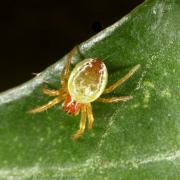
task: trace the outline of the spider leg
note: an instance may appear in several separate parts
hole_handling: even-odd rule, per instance
[[[63,98],[61,97],[56,97],[56,98],[48,102],[48,103],[38,107],[29,111],[28,112],[28,113],[32,113],[32,114],[45,111],[46,110],[57,104],[61,101],[62,101]]]
[[[106,94],[111,92],[116,88],[121,85],[126,81],[140,68],[140,64],[139,64],[135,66],[126,74],[126,75],[116,82],[104,90],[103,94]]]
[[[78,131],[77,130],[76,134],[75,134],[70,138],[73,140],[75,140],[79,138],[84,132],[86,121],[86,115],[87,117],[86,110],[86,105],[83,105],[82,109],[81,110],[81,116],[80,127]]]
[[[92,127],[94,120],[92,109],[91,103],[90,102],[87,106],[87,110],[88,122],[88,129],[92,129]]]
[[[56,96],[60,95],[60,91],[58,90],[51,90],[44,88],[41,89],[41,90],[43,94],[45,94],[51,96]]]
[[[61,74],[61,83],[62,87],[66,87],[67,86],[67,82],[69,78],[70,72],[70,66],[72,58],[72,57],[75,53],[77,50],[77,46],[76,46],[68,53],[67,58],[67,63],[65,65],[63,70]]]
[[[105,103],[112,103],[120,101],[126,101],[133,98],[131,97],[133,96],[120,96],[120,97],[106,98],[98,98],[97,101]]]

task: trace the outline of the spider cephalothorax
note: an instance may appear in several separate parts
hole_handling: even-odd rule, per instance
[[[86,119],[88,119],[88,128],[91,129],[93,124],[94,119],[93,116],[91,103],[96,100],[100,102],[109,103],[128,100],[132,96],[125,96],[109,98],[103,98],[99,97],[103,94],[111,93],[114,89],[122,84],[138,70],[140,66],[139,64],[135,66],[122,78],[109,87],[107,89],[106,87],[108,76],[107,68],[103,61],[97,58],[92,58],[86,59],[78,63],[72,71],[71,74],[69,69],[70,67],[72,56],[76,48],[74,48],[69,54],[67,58],[67,62],[65,66],[61,75],[61,88],[58,90],[50,90],[43,88],[42,92],[50,96],[56,96],[54,99],[46,104],[29,111],[30,113],[34,113],[41,112],[63,101],[63,107],[64,111],[70,115],[75,116],[81,111],[81,115],[80,128],[72,138],[74,140],[78,138],[83,134],[85,127],[86,123]]]
[[[83,104],[79,103],[74,100],[73,99],[70,95],[67,95],[67,96],[63,104],[62,105],[64,109],[64,111],[68,113],[70,115],[74,116],[78,115]]]

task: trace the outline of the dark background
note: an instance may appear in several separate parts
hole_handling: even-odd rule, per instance
[[[38,73],[48,66],[54,63],[76,45],[86,40],[101,30],[112,24],[128,13],[138,5],[144,1],[142,0],[103,0],[105,1],[97,0],[71,0],[51,0],[47,1],[37,0],[6,0],[0,3],[0,16],[1,20],[0,33],[0,92],[22,83],[33,77],[32,73]]]

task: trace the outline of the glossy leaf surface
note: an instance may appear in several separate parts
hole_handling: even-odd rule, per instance
[[[93,109],[95,121],[92,133],[87,131],[78,141],[74,142],[69,139],[75,133],[79,126],[80,116],[72,117],[64,113],[62,108],[59,104],[45,112],[33,115],[27,114],[27,111],[47,102],[52,98],[44,95],[39,91],[43,87],[55,89],[59,88],[60,81],[59,76],[66,60],[66,56],[50,67],[45,70],[32,80],[20,86],[0,94],[0,177],[6,179],[11,177],[15,178],[30,179],[74,178],[75,179],[100,179],[104,178],[111,179],[180,179],[180,22],[180,1],[176,0],[148,0],[118,22],[98,34],[87,41],[79,45],[79,52],[74,54],[73,65],[85,58],[97,57],[103,59],[107,66],[109,74],[109,79],[108,84],[111,84],[127,73],[130,68],[137,64],[141,64],[141,69],[128,81],[108,96],[109,97],[124,95],[132,95],[133,99],[125,102],[112,104],[105,104],[97,102],[93,102]]]

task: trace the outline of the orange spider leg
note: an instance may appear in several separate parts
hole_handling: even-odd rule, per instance
[[[69,78],[70,72],[70,66],[72,58],[72,57],[75,53],[76,50],[77,52],[77,47],[75,47],[69,52],[71,53],[68,53],[67,57],[67,61],[66,65],[65,65],[63,70],[61,74],[61,83],[62,87],[67,87],[67,82]]]
[[[84,133],[86,121],[86,115],[87,117],[86,110],[86,105],[83,105],[81,111],[81,115],[80,128],[79,129],[76,133],[76,134],[71,137],[72,140],[76,140],[77,139]]]
[[[60,95],[60,91],[58,90],[51,90],[44,88],[41,89],[41,90],[43,94],[45,94],[51,96],[56,96]]]
[[[133,96],[120,96],[120,97],[106,98],[98,98],[97,101],[105,103],[111,103],[121,101],[126,101],[133,98],[131,97]]]
[[[91,103],[90,102],[87,106],[87,110],[88,122],[88,129],[92,129],[92,127],[94,120],[92,109]]]
[[[35,113],[42,112],[46,110],[59,103],[65,98],[61,97],[56,97],[56,98],[48,102],[48,103],[36,108],[29,111],[27,112],[30,113]]]
[[[139,64],[135,66],[126,74],[126,75],[116,82],[109,87],[104,90],[103,94],[106,94],[111,92],[116,88],[121,85],[126,81],[140,68],[140,64]]]

